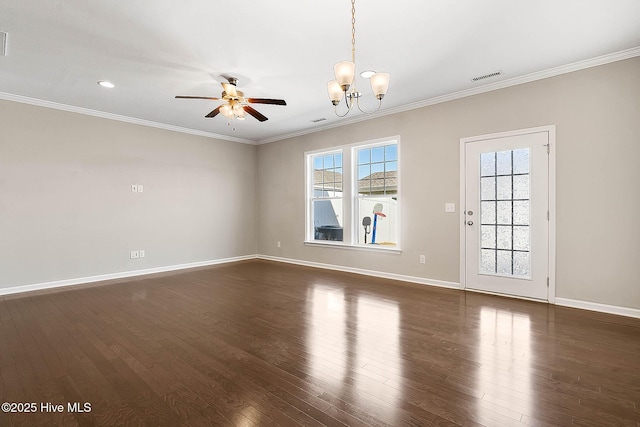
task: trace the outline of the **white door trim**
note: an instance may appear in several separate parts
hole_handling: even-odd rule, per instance
[[[549,209],[549,222],[548,275],[549,279],[548,302],[554,305],[556,294],[556,153],[556,128],[554,124],[545,126],[502,132],[462,138],[460,140],[460,255],[460,289],[467,289],[466,266],[466,236],[467,228],[465,223],[466,199],[466,171],[465,144],[478,141],[542,132],[547,132],[549,139],[549,175],[548,179]]]

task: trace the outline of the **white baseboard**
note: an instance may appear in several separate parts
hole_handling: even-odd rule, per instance
[[[0,296],[19,293],[41,290],[51,289],[60,287],[76,285],[123,278],[133,277],[152,274],[186,269],[228,263],[258,258],[257,255],[243,256],[219,259],[167,266],[138,270],[129,271],[77,278],[34,284],[17,286],[5,288],[0,288]]]
[[[257,258],[267,260],[312,267],[327,269],[332,270],[359,274],[414,283],[453,289],[460,290],[460,283],[437,280],[398,274],[378,271],[355,268],[337,265],[320,263],[295,259],[285,258],[263,255],[258,255]]]
[[[587,310],[600,312],[617,315],[625,316],[629,317],[640,318],[640,309],[636,309],[627,307],[615,306],[592,302],[556,297],[555,302],[556,305]]]
[[[436,280],[404,275],[348,267],[330,264],[326,264],[301,260],[263,255],[258,255],[257,258],[267,260],[319,268],[360,274],[403,281],[420,284],[460,290],[460,283]],[[554,302],[556,305],[582,309],[629,317],[640,318],[640,310],[637,309],[603,304],[557,297]],[[523,299],[545,303],[545,302],[538,300],[517,297],[517,299]],[[508,297],[508,295],[494,294],[503,297]]]
[[[459,283],[377,271],[294,259],[255,254],[251,255],[211,260],[175,265],[139,270],[130,271],[70,279],[4,288],[0,288],[0,296],[26,292],[56,288],[145,275],[235,262],[253,259],[260,259],[345,272],[390,279],[425,285],[460,290]],[[554,301],[556,305],[593,311],[635,318],[640,318],[640,309],[610,305],[592,302],[556,297]]]

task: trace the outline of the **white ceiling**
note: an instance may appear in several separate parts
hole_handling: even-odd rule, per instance
[[[214,0],[0,0],[0,30],[8,33],[7,56],[0,56],[0,95],[6,99],[38,100],[151,122],[241,141],[263,142],[340,124],[326,93],[326,83],[333,78],[333,63],[351,58],[351,6],[349,0],[218,1]],[[391,73],[390,89],[383,102],[382,114],[413,104],[503,80],[513,80],[532,73],[630,49],[640,46],[640,0],[358,0],[356,4],[356,70],[372,69]],[[238,76],[238,86],[249,97],[284,98],[288,106],[253,105],[270,119],[262,123],[252,118],[230,124],[224,117],[204,118],[220,102],[203,100],[176,100],[175,95],[220,96],[222,75]],[[376,106],[367,83],[362,78],[358,85],[368,107]],[[469,78],[501,70],[503,76],[474,83]],[[116,84],[116,89],[104,89],[95,83],[106,79]],[[327,121],[311,123],[322,117]]]

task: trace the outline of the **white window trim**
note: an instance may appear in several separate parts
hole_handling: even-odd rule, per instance
[[[388,137],[320,149],[304,152],[305,164],[305,237],[304,244],[308,246],[324,247],[392,253],[402,253],[401,200],[401,173],[398,174],[398,188],[397,196],[399,203],[397,212],[398,216],[396,221],[397,233],[397,246],[368,245],[357,243],[358,232],[353,223],[356,216],[357,188],[357,161],[355,153],[357,149],[388,145],[393,142],[397,145],[398,155],[398,170],[402,171],[401,158],[401,150],[400,135]],[[312,230],[313,216],[312,199],[313,170],[312,157],[319,154],[329,154],[342,152],[343,184],[343,242],[333,241],[315,240]],[[343,179],[347,176],[351,178],[348,183]]]
[[[398,156],[397,161],[398,167],[398,171],[401,171],[400,157],[400,136],[392,138],[388,138],[365,142],[360,144],[355,144],[350,148],[351,156],[350,155],[352,173],[351,178],[352,197],[351,198],[351,217],[353,225],[353,218],[358,217],[357,207],[357,203],[359,199],[357,186],[358,181],[357,172],[358,162],[356,153],[358,149],[365,148],[372,148],[389,145],[391,142],[395,142],[397,149]],[[353,243],[354,246],[374,249],[379,250],[385,248],[391,250],[395,249],[401,251],[401,207],[400,203],[397,211],[398,217],[396,220],[397,245],[394,247],[387,247]],[[398,176],[397,195],[399,203],[401,199],[401,181],[399,172]],[[358,229],[352,230],[351,242],[357,242],[358,238]]]
[[[342,147],[334,147],[327,150],[317,150],[309,152],[305,152],[306,169],[305,186],[305,229],[305,242],[320,242],[314,239],[314,233],[312,232],[313,214],[313,201],[315,200],[312,194],[313,190],[312,187],[314,178],[313,175],[314,168],[313,167],[312,157],[319,154],[325,155],[332,154],[341,153],[343,158],[342,163],[343,175],[342,192],[343,210],[342,214],[343,218],[343,240],[344,238],[344,231],[347,225],[344,203],[346,199],[344,178],[345,172],[344,151]],[[325,241],[328,242],[332,242],[329,244],[341,244],[341,242],[331,241]]]

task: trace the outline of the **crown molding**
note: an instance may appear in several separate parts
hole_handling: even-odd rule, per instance
[[[260,145],[314,133],[386,116],[471,96],[535,81],[590,68],[640,56],[640,45],[633,48],[596,57],[524,75],[463,90],[383,110],[373,114],[355,117],[319,127],[281,135],[256,141]]]
[[[171,131],[222,140],[253,145],[256,145],[256,141],[197,130],[157,122],[126,116],[120,115],[59,103],[8,93],[0,92],[0,99],[43,107],[92,116],[129,123]]]
[[[192,129],[137,118],[115,114],[18,95],[0,92],[0,99],[60,110],[161,129],[210,138],[253,145],[260,145],[323,131],[352,124],[454,100],[539,80],[627,59],[640,56],[640,46],[632,48],[532,73],[459,91],[388,109],[369,115],[359,116],[318,127],[256,140],[235,137]]]

